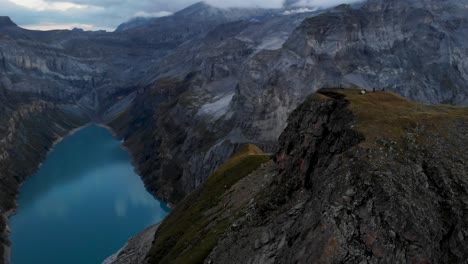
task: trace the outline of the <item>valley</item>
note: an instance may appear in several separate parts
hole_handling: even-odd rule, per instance
[[[463,263],[467,253],[460,239],[466,236],[465,219],[466,178],[464,173],[465,111],[462,107],[468,105],[468,6],[465,0],[369,0],[362,3],[300,13],[289,9],[219,8],[200,2],[166,17],[135,20],[124,23],[115,32],[72,30],[35,31],[20,28],[8,17],[0,17],[0,134],[0,209],[3,215],[0,224],[3,261],[8,264],[9,245],[7,219],[15,209],[19,189],[37,170],[55,144],[75,130],[92,123],[108,127],[131,155],[131,160],[147,191],[174,209],[163,223],[138,235],[127,246],[140,252],[149,263],[171,263],[181,251],[179,263],[187,263],[186,255],[207,263],[231,262],[234,255],[242,263],[283,263],[293,259],[299,263],[309,263],[311,259],[321,259],[323,263],[397,263]],[[253,162],[227,184],[214,180],[224,168],[238,164],[228,162],[247,145],[252,151],[242,161]],[[166,227],[171,223],[184,225],[190,208],[202,216],[188,236]],[[107,263],[132,263],[134,259],[122,250]],[[207,203],[203,198],[211,189],[216,190],[213,203]],[[196,244],[192,234],[203,234],[207,243]],[[363,97],[353,88],[367,89],[370,93]],[[236,214],[226,215],[226,206],[230,208]],[[239,241],[246,247],[235,247],[233,241]],[[341,87],[346,89],[322,90],[328,87]],[[418,208],[428,208],[428,216]],[[438,201],[434,206],[424,201]],[[194,243],[202,248],[190,248]],[[398,218],[406,214],[407,220]]]
[[[55,147],[37,173],[21,187],[18,203],[18,208],[9,221],[12,263],[100,263],[124,244],[129,237],[164,218],[170,210],[166,206],[153,198],[145,189],[139,177],[134,172],[128,156],[118,143],[106,129],[94,126],[86,127],[67,137]],[[95,246],[88,246],[91,240]]]

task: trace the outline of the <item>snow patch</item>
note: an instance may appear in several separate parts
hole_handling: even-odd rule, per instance
[[[236,93],[230,93],[230,94],[220,97],[216,98],[216,101],[203,105],[200,109],[198,113],[200,115],[207,115],[211,116],[215,119],[218,119],[227,113],[229,109],[229,106],[235,94]]]
[[[308,8],[302,7],[304,8],[300,8],[292,10],[288,10],[283,12],[283,15],[291,15],[304,13],[317,11],[319,9],[317,8],[312,8],[314,9]]]
[[[262,50],[276,50],[281,48],[288,38],[290,33],[286,32],[281,32],[273,36],[263,39],[262,43],[257,47],[257,49]]]
[[[250,43],[255,43],[255,41],[251,39],[244,37],[238,36],[234,38],[236,39],[243,42]]]

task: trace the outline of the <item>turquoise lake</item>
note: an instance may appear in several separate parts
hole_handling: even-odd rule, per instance
[[[151,225],[161,221],[170,212],[165,204],[153,198],[146,190],[139,176],[135,173],[128,153],[120,147],[120,143],[105,128],[90,126],[79,131],[60,142],[50,154],[36,175],[28,179],[21,188],[18,203],[17,214],[10,218],[12,260],[12,264],[90,264],[99,263],[122,247],[129,238]]]

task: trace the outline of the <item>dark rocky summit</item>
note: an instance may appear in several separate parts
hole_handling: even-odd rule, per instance
[[[243,251],[244,263],[309,263],[314,261],[324,263],[466,263],[468,249],[463,243],[467,228],[466,205],[468,180],[464,163],[466,147],[467,110],[441,106],[429,107],[409,102],[393,94],[380,92],[360,95],[358,91],[330,91],[324,90],[306,101],[290,117],[288,126],[280,139],[280,149],[276,157],[279,175],[276,181],[264,194],[250,212],[252,220],[245,221],[240,231],[228,233],[211,256],[218,263],[228,260],[228,256],[237,255],[237,251]]]

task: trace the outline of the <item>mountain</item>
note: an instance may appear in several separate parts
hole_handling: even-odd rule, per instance
[[[158,18],[146,17],[135,17],[126,22],[119,25],[116,29],[116,31],[122,31],[140,27],[147,25],[151,23],[155,20],[158,20]]]
[[[380,91],[363,93],[356,89],[322,89],[308,98],[289,116],[288,125],[279,140],[279,149],[272,160],[253,145],[245,146],[214,173],[195,191],[182,200],[162,223],[138,235],[108,264],[134,263],[130,259],[139,255],[141,263],[309,263],[464,263],[468,255],[468,250],[463,245],[468,225],[466,214],[468,195],[468,177],[465,172],[468,167],[462,162],[467,152],[468,109],[448,106],[429,106],[409,101],[394,93]]]
[[[127,144],[142,140],[145,135],[156,132],[152,117],[155,111],[164,107],[179,96],[183,88],[176,86],[182,83],[178,75],[172,78],[161,76],[159,72],[153,70],[159,65],[163,66],[164,60],[193,43],[198,49],[203,49],[204,40],[214,36],[213,30],[219,32],[225,17],[247,17],[247,21],[231,22],[242,27],[250,27],[254,25],[261,30],[262,25],[259,21],[265,21],[266,27],[271,28],[273,24],[267,21],[284,17],[278,15],[270,16],[261,11],[253,10],[254,20],[245,11],[242,15],[239,9],[229,9],[235,14],[229,15],[227,10],[222,11],[222,19],[216,18],[218,14],[206,19],[207,23],[197,24],[185,30],[180,27],[191,19],[197,20],[190,15],[200,16],[204,13],[212,13],[213,8],[206,5],[198,5],[174,16],[187,16],[187,21],[182,19],[176,27],[170,23],[131,29],[120,32],[92,32],[76,30],[33,31],[17,27],[8,17],[2,18],[0,29],[0,121],[5,124],[0,130],[0,141],[1,187],[0,208],[4,214],[0,223],[1,241],[0,254],[5,257],[4,262],[8,263],[8,240],[7,217],[15,210],[15,199],[20,186],[38,167],[54,144],[74,130],[91,122],[112,124],[120,138],[127,139]],[[150,140],[142,145],[131,145],[134,152],[134,161],[142,162],[138,169],[142,174],[147,172],[141,158],[155,144]],[[292,31],[300,22],[297,17],[282,30]],[[156,193],[149,184],[154,180],[148,172],[144,180],[149,190]],[[259,41],[276,32],[269,31],[260,34]],[[185,76],[192,71],[184,66],[183,71]],[[167,163],[157,163],[153,165],[167,167]],[[153,93],[155,87],[163,90]],[[287,36],[281,36],[281,41],[285,41]],[[186,82],[194,81],[188,77]],[[218,165],[212,164],[213,170]],[[142,151],[141,146],[148,148]],[[155,153],[151,152],[151,160]],[[225,33],[232,34],[232,30]]]
[[[370,0],[360,5],[343,5],[327,10],[286,15],[285,10],[245,9],[220,9],[200,2],[168,17],[150,19],[137,25],[125,25],[115,32],[88,32],[76,30],[32,31],[19,28],[7,17],[0,20],[0,120],[4,125],[0,130],[1,178],[3,194],[0,198],[0,208],[6,217],[13,209],[18,187],[33,173],[54,143],[78,127],[90,122],[108,125],[131,153],[137,170],[151,193],[174,206],[182,201],[185,196],[202,185],[214,172],[245,144],[255,144],[267,154],[284,148],[284,141],[277,140],[288,124],[288,116],[312,93],[323,87],[356,87],[392,91],[420,103],[466,105],[468,72],[467,55],[468,6],[465,1],[445,0]],[[366,103],[367,111],[373,111],[377,106]],[[6,231],[6,219],[2,220],[0,231]],[[2,244],[7,245],[7,233],[3,233]],[[328,143],[322,148],[339,148]]]
[[[466,166],[460,161],[464,159],[467,123],[467,109],[447,106],[428,106],[411,102],[393,93],[379,91],[362,95],[359,90],[325,89],[311,96],[293,112],[288,121],[288,125],[279,140],[279,149],[273,162],[243,180],[248,181],[255,177],[265,179],[264,187],[251,203],[241,209],[206,259],[206,263],[308,263],[312,262],[337,263],[464,263],[468,255],[468,251],[463,243],[468,222],[466,218],[466,200],[468,196]],[[238,186],[231,187],[220,202],[230,208],[239,197],[235,192],[246,185],[239,182]],[[266,171],[276,171],[275,177],[267,176]],[[158,233],[165,233],[159,229],[154,242],[158,242]]]
[[[242,144],[253,143],[270,153],[276,150],[278,137],[286,125],[287,117],[304,99],[307,95],[323,87],[332,86],[373,88],[390,90],[416,101],[430,104],[445,103],[465,105],[467,99],[465,85],[468,80],[466,58],[467,7],[456,1],[382,1],[372,1],[357,7],[342,5],[325,12],[310,13],[301,18],[296,16],[281,16],[262,21],[244,21],[222,24],[207,35],[183,45],[152,68],[154,75],[150,80],[154,85],[148,87],[145,98],[129,110],[129,115],[142,115],[141,105],[147,105],[153,113],[143,129],[133,129],[138,125],[129,120],[128,115],[119,120],[126,126],[114,126],[122,137],[129,138],[128,145],[141,165],[141,173],[152,190],[156,190],[156,195],[172,202],[176,202],[196,187]],[[154,140],[146,150],[140,140],[142,134]],[[263,48],[271,40],[272,48]],[[296,18],[299,26],[293,25]]]
[[[179,34],[183,33],[184,30],[189,31],[191,27],[213,27],[222,23],[258,18],[277,15],[281,10],[256,8],[218,8],[210,5],[204,2],[198,2],[169,16],[157,18],[135,18],[118,26],[117,31],[134,30],[140,28],[166,28],[164,29],[175,28],[179,29]]]
[[[139,170],[150,189],[154,191],[155,195],[171,202],[176,202],[190,190],[196,188],[211,173],[235,152],[238,147],[250,140],[243,135],[238,123],[232,119],[237,110],[232,108],[241,75],[248,61],[263,51],[274,51],[280,49],[293,30],[307,17],[319,14],[319,11],[286,16],[281,15],[265,18],[261,20],[236,21],[219,25],[206,34],[181,45],[170,54],[149,69],[153,74],[147,77],[148,84],[127,112],[108,123],[121,138],[127,138],[126,144],[129,150],[133,153],[137,163],[141,164]],[[267,151],[274,149],[276,138],[271,141],[259,137],[256,143]],[[151,143],[142,143],[142,138],[151,139]],[[134,122],[131,116],[139,116],[138,122]],[[278,127],[272,133],[279,133],[282,128]],[[243,115],[243,108],[238,112]],[[252,122],[245,122],[246,126]]]

